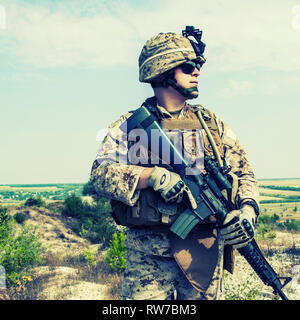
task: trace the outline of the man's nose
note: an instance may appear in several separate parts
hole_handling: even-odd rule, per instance
[[[200,70],[199,70],[195,67],[192,73],[192,76],[194,76],[198,77],[200,74]]]

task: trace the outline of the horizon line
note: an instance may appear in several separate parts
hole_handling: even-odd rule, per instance
[[[1,183],[0,186],[8,186],[27,185],[55,185],[74,184],[85,184],[89,181],[85,182],[61,182],[55,183],[51,182],[47,183]],[[300,177],[286,177],[284,178],[257,178],[258,181],[275,180],[299,180],[300,178]]]

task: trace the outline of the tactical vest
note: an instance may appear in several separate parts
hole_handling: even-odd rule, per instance
[[[140,191],[139,199],[134,206],[128,206],[121,202],[116,200],[111,200],[111,204],[113,211],[113,217],[118,224],[125,226],[145,226],[149,227],[160,226],[168,226],[175,221],[177,217],[184,209],[184,204],[172,204],[166,203],[160,195],[151,188],[147,188]],[[214,140],[221,158],[224,158],[224,150],[215,117],[211,111],[199,105],[193,106],[188,105],[185,117],[184,119],[164,118],[159,118],[162,128],[168,131],[180,130],[183,134],[187,132],[193,136],[187,140],[191,142],[189,146],[184,146],[185,149],[193,155],[190,156],[196,155],[196,130],[204,129],[196,113],[199,109],[203,118]],[[206,133],[203,134],[204,142],[203,140],[204,153],[215,158],[214,152]]]

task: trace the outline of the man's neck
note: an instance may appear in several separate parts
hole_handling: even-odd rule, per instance
[[[169,112],[175,112],[181,110],[184,106],[187,99],[181,95],[176,91],[169,88],[155,88],[154,92],[158,102],[159,106],[163,107]]]

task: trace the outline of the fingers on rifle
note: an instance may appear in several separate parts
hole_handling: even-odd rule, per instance
[[[192,194],[192,193],[188,187],[186,185],[184,192],[185,190],[185,192],[187,195],[189,201],[191,205],[192,209],[196,209],[197,208],[197,204],[195,199]]]
[[[240,220],[236,217],[234,217],[229,223],[225,224],[221,230],[221,234],[224,235],[232,233],[238,231],[240,229],[241,229],[240,223],[237,221]]]

